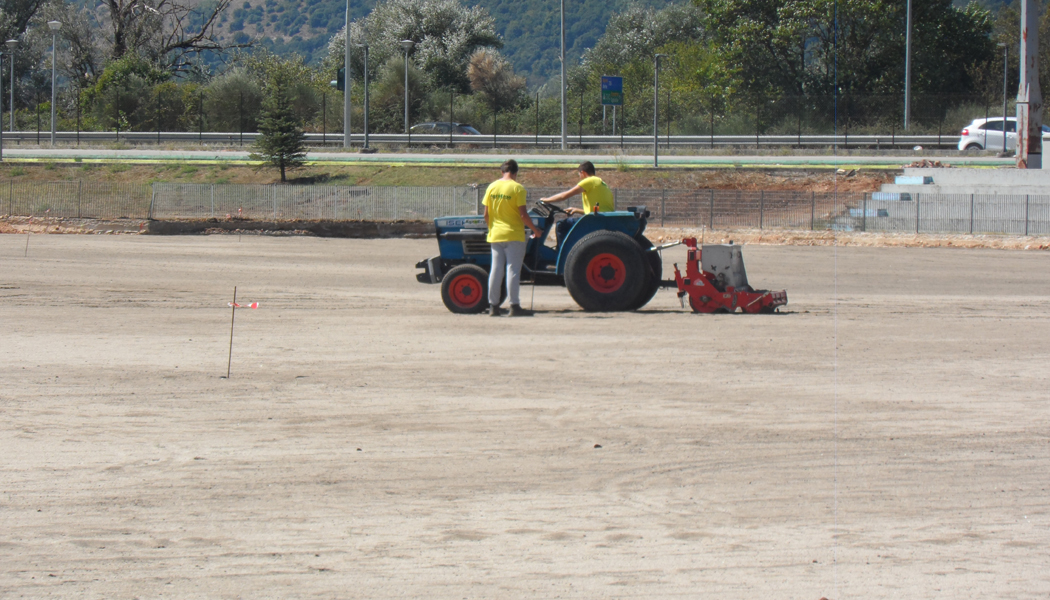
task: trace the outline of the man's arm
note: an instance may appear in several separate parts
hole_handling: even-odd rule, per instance
[[[526,206],[519,206],[518,208],[519,214],[523,223],[532,230],[535,238],[540,238],[544,232],[536,227],[527,211]],[[486,215],[487,213],[487,206],[486,208]]]
[[[484,211],[483,215],[488,228],[491,229],[491,219],[490,215],[489,208],[486,204],[484,207]]]
[[[579,185],[573,186],[573,188],[547,198],[542,198],[540,202],[546,202],[550,203],[563,201],[575,195],[581,194],[584,190]]]

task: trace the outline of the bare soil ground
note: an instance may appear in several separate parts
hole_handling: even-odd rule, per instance
[[[535,289],[536,317],[516,320],[452,315],[441,304],[437,287],[416,283],[412,264],[436,251],[432,240],[349,240],[290,237],[28,236],[0,235],[0,405],[4,415],[0,433],[0,596],[7,598],[285,598],[289,597],[556,598],[1046,598],[1050,591],[1050,435],[1050,255],[1044,252],[911,248],[749,246],[744,252],[753,285],[787,289],[791,300],[784,314],[704,316],[684,312],[668,290],[637,314],[590,314],[579,311],[563,288]],[[225,379],[233,285],[240,301],[259,301],[260,309],[238,311],[231,380]]]
[[[717,189],[768,190],[867,192],[878,190],[881,184],[892,181],[895,172],[868,170],[839,174],[835,170],[749,169],[633,169],[603,170],[599,173],[610,186],[625,189],[665,188],[670,189]],[[177,163],[147,165],[78,163],[7,163],[0,163],[0,178],[21,181],[53,181],[80,180],[147,183],[154,182],[269,184],[279,182],[279,176],[273,170],[233,164],[214,164],[204,165]],[[498,170],[469,167],[412,167],[382,165],[312,166],[292,173],[289,184],[448,186],[487,183],[498,177]],[[522,169],[519,179],[526,187],[571,187],[579,180],[573,169]]]

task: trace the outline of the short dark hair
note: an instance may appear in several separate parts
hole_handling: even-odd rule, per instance
[[[591,161],[585,161],[578,166],[578,172],[584,172],[591,176],[595,176],[595,167]]]
[[[515,160],[511,159],[504,162],[501,166],[501,173],[509,173],[513,175],[516,175],[518,171],[518,164]]]

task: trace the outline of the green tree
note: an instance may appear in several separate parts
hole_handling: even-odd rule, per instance
[[[834,95],[837,86],[845,94],[900,94],[903,88],[905,3],[894,0],[693,0],[707,15],[707,27],[724,59],[739,66],[740,89],[757,103],[783,96]],[[932,0],[915,4],[913,39],[913,93],[962,94],[970,92],[972,65],[987,60],[992,52],[990,13],[974,4],[962,9],[955,8],[950,0]]]
[[[256,139],[254,152],[250,155],[251,159],[261,161],[280,170],[282,183],[287,181],[286,170],[299,168],[304,165],[306,156],[305,139],[301,121],[296,115],[293,96],[295,81],[293,69],[286,65],[278,65],[271,70],[263,88],[264,97],[259,125],[259,135]]]
[[[375,76],[377,70],[392,58],[404,56],[399,42],[407,39],[416,42],[410,53],[410,60],[421,68],[433,89],[453,87],[464,94],[469,88],[469,79],[466,74],[470,57],[479,48],[500,48],[504,44],[495,31],[494,21],[482,7],[467,8],[455,0],[382,0],[366,18],[350,23],[351,43],[368,42],[370,76]],[[341,66],[343,62],[345,33],[345,27],[330,39],[328,63]],[[352,47],[350,75],[359,77],[363,69],[363,52],[360,48]]]
[[[152,100],[154,87],[170,79],[169,73],[156,67],[148,61],[136,54],[127,54],[118,60],[112,61],[90,87],[85,87],[81,93],[81,100],[89,128],[112,129],[118,127],[122,130],[139,130],[153,128],[156,117],[156,103]]]

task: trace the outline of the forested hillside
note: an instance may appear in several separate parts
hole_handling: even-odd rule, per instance
[[[298,53],[309,63],[316,64],[323,58],[329,38],[341,29],[345,20],[346,3],[341,0],[241,0],[235,1],[220,19],[218,33],[232,41],[244,42],[254,38],[261,45],[279,54]],[[559,37],[559,0],[479,0],[468,4],[476,4],[488,10],[504,40],[503,52],[519,73],[528,76],[530,85],[540,83],[558,71]],[[566,26],[567,54],[573,62],[588,48],[592,47],[603,33],[610,16],[624,9],[628,4],[661,7],[673,3],[668,0],[646,0],[639,2],[624,0],[568,0],[566,4]],[[375,4],[375,0],[366,0],[362,2],[351,2],[351,21],[366,16]]]

